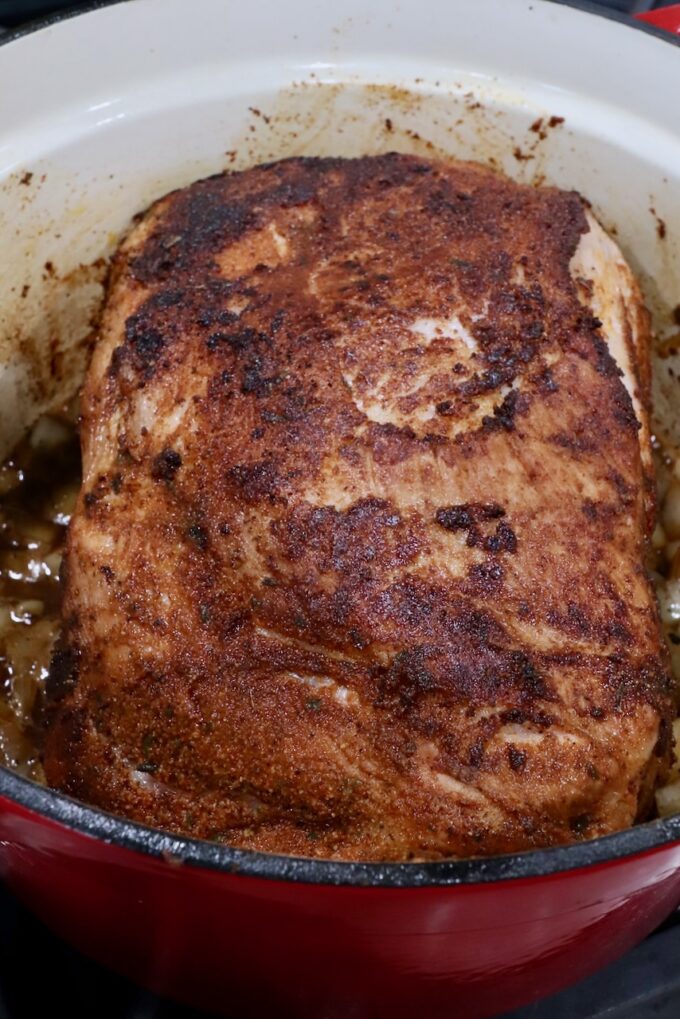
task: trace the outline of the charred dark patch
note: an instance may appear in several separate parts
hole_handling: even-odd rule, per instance
[[[256,503],[264,499],[275,501],[279,495],[281,486],[281,479],[275,464],[273,460],[266,459],[252,464],[239,464],[232,467],[227,471],[227,480],[245,501],[251,503]]]
[[[208,349],[214,350],[221,346],[226,346],[239,355],[245,351],[252,351],[256,346],[268,343],[268,337],[266,333],[250,327],[245,327],[235,330],[219,330],[211,334],[207,340]]]
[[[225,620],[223,630],[224,638],[232,638],[242,631],[250,621],[251,617],[250,611],[245,609],[239,609],[230,613]]]
[[[193,524],[188,527],[186,534],[188,539],[201,551],[205,551],[208,546],[209,540],[207,532],[199,524]]]
[[[238,322],[240,317],[239,313],[224,308],[219,306],[213,307],[203,304],[197,314],[195,320],[200,327],[206,329],[216,326],[226,327]],[[224,281],[227,285],[226,291],[222,293],[222,298],[226,299],[232,295],[236,289],[233,283]],[[216,339],[214,346],[219,343],[221,339]]]
[[[483,547],[486,551],[493,552],[498,552],[500,551],[514,553],[517,549],[517,539],[513,530],[506,521],[501,521],[497,526],[494,534],[486,537],[483,541]]]
[[[45,696],[48,704],[56,703],[62,700],[73,690],[78,680],[78,671],[80,654],[76,648],[69,646],[58,645],[53,653],[49,671],[45,684]]]
[[[524,703],[521,708],[515,708],[500,712],[499,719],[502,724],[511,724],[524,725],[528,723],[542,730],[550,728],[555,722],[555,718],[540,709]]]
[[[482,737],[479,737],[474,740],[470,748],[468,759],[469,766],[476,769],[479,769],[483,763],[485,752],[485,745]]]
[[[470,204],[473,199],[473,195],[463,192],[457,192],[448,188],[442,188],[429,193],[427,199],[427,211],[435,217],[466,217],[470,215]]]
[[[351,646],[359,650],[363,650],[370,645],[371,642],[369,638],[363,635],[360,631],[355,628],[350,628],[348,635],[349,642]]]
[[[569,822],[569,827],[572,833],[577,836],[583,836],[592,822],[588,814],[583,813],[571,818]]]
[[[375,703],[377,707],[384,708],[397,713],[402,713],[413,709],[417,702],[437,689],[436,680],[426,666],[426,656],[424,647],[417,647],[399,652],[388,668],[376,670],[378,692]]]
[[[493,503],[486,504],[472,503],[440,508],[434,516],[437,523],[447,531],[467,531],[466,544],[470,547],[479,547],[488,552],[515,552],[517,548],[517,537],[507,521],[500,519],[492,533],[485,533],[484,525],[505,516],[505,510],[500,505]]]
[[[546,368],[545,370],[535,377],[534,381],[540,392],[544,395],[548,395],[558,391],[559,387],[550,369]]]
[[[149,297],[143,305],[143,311],[147,314],[153,311],[158,310],[162,311],[171,308],[175,308],[184,304],[187,300],[188,295],[186,290],[182,288],[169,287],[160,289]]]
[[[126,343],[130,345],[134,353],[134,359],[138,367],[147,370],[152,369],[165,345],[165,340],[162,334],[156,326],[150,323],[146,314],[142,312],[129,317],[126,321],[125,328]]]
[[[440,508],[435,515],[436,522],[447,530],[469,530],[477,523],[495,520],[505,516],[505,509],[497,503],[467,503]]]
[[[628,391],[624,386],[620,386],[613,395],[613,418],[624,428],[636,432],[641,429],[641,424],[636,415],[631,397]]]
[[[514,376],[514,367],[492,367],[482,373],[474,375],[463,383],[456,387],[456,392],[467,398],[478,396],[494,390],[511,381]]]
[[[146,242],[141,253],[130,261],[131,272],[137,280],[147,283],[165,279],[170,275],[184,274],[198,267],[212,268],[214,253],[236,241],[248,231],[257,228],[271,208],[287,208],[308,203],[314,199],[316,191],[315,182],[302,173],[296,174],[294,179],[282,180],[277,184],[267,180],[262,168],[257,171],[261,177],[261,186],[253,190],[241,188],[243,174],[217,174],[175,194],[174,200],[160,212],[158,225]]]
[[[279,374],[267,374],[265,367],[261,359],[255,358],[244,368],[241,390],[244,394],[253,394],[257,397],[261,397],[267,394],[277,385],[283,380]]]
[[[482,420],[482,428],[483,432],[512,431],[514,428],[514,420],[520,406],[520,399],[519,394],[516,390],[512,390],[504,399],[500,405],[493,408],[493,416],[484,416]]]
[[[168,212],[162,214],[159,226],[147,241],[142,252],[131,261],[131,272],[141,282],[150,282],[166,278],[172,273],[182,272],[198,260],[207,261],[211,253],[230,241],[234,241],[256,222],[252,205],[241,202],[225,201],[218,182],[213,179],[200,182],[183,193],[182,200],[172,204]]]
[[[664,716],[660,719],[658,736],[654,748],[654,755],[658,758],[665,758],[669,753],[673,745],[673,731],[671,723]]]
[[[518,651],[511,653],[510,660],[512,664],[512,670],[513,679],[522,692],[523,699],[531,701],[538,699],[550,699],[551,695],[541,674],[526,653]]]
[[[524,771],[527,761],[527,753],[509,744],[508,749],[508,759],[510,767],[513,771],[520,773]]]
[[[604,338],[594,330],[599,330],[602,324],[600,319],[590,317],[586,320],[585,327],[593,331],[592,341],[595,352],[595,366],[597,373],[606,378],[619,378],[623,376],[623,373],[612,356],[607,343]]]
[[[168,482],[172,481],[182,464],[182,458],[179,452],[170,448],[166,448],[154,457],[152,464],[151,473],[154,480],[160,480]]]
[[[457,398],[444,400],[436,404],[436,412],[443,416],[460,416],[466,403],[478,396],[494,390],[513,380],[517,372],[514,366],[508,367],[495,367],[474,375],[459,385],[453,387],[453,392]]]
[[[582,503],[581,508],[584,515],[587,519],[594,522],[598,519],[599,515],[598,504],[590,499],[585,499]]]

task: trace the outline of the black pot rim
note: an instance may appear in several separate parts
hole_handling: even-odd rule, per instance
[[[153,857],[178,860],[189,866],[263,879],[314,884],[396,888],[468,885],[520,879],[537,879],[564,872],[608,864],[680,843],[680,815],[639,825],[602,837],[569,845],[492,857],[430,862],[354,862],[283,856],[236,849],[227,845],[168,834],[85,805],[57,791],[39,785],[0,766],[0,795],[36,814],[95,839]],[[87,5],[65,9],[1,35],[0,46],[7,45],[44,28],[129,0],[95,0]],[[671,45],[680,46],[680,38],[587,0],[550,0],[591,14],[633,26]]]
[[[680,843],[680,814],[631,827],[606,836],[573,844],[485,858],[420,862],[356,862],[285,856],[238,849],[224,844],[174,835],[119,817],[89,806],[0,767],[0,801],[5,798],[42,817],[100,841],[149,856],[180,862],[185,865],[254,878],[314,884],[404,888],[485,884],[500,881],[543,878],[563,872],[610,864]]]

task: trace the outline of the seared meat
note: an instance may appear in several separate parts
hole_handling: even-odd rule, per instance
[[[648,324],[637,286],[616,248],[576,194],[520,186],[477,165],[431,163],[399,154],[361,159],[295,159],[205,180],[161,199],[132,231],[116,257],[99,338],[85,387],[82,433],[84,480],[65,559],[64,639],[52,673],[44,761],[49,783],[94,804],[164,828],[263,850],[360,860],[494,853],[585,838],[627,826],[649,809],[653,787],[667,769],[673,704],[666,658],[644,559],[653,508],[648,425]]]

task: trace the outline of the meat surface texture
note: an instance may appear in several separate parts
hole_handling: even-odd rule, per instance
[[[293,159],[205,180],[166,196],[138,221],[116,255],[99,335],[84,391],[82,434],[84,478],[65,557],[64,634],[49,680],[44,762],[49,784],[93,804],[155,826],[266,851],[350,859],[404,859],[489,854],[573,841],[619,829],[646,815],[669,761],[674,698],[654,597],[643,566],[654,507],[648,423],[649,323],[635,282],[618,249],[577,194],[519,185],[480,166],[391,155],[358,159]]]

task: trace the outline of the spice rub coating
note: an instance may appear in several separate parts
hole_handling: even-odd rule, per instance
[[[49,783],[93,804],[159,827],[266,851],[363,860],[478,855],[570,842],[627,826],[650,810],[653,789],[668,767],[673,694],[656,608],[644,563],[652,512],[648,422],[648,322],[637,287],[622,257],[577,194],[521,186],[476,164],[445,164],[392,154],[360,159],[292,159],[202,181],[159,200],[134,227],[115,257],[100,333],[85,386],[82,429],[84,478],[65,557],[63,639],[50,676],[43,763]]]

